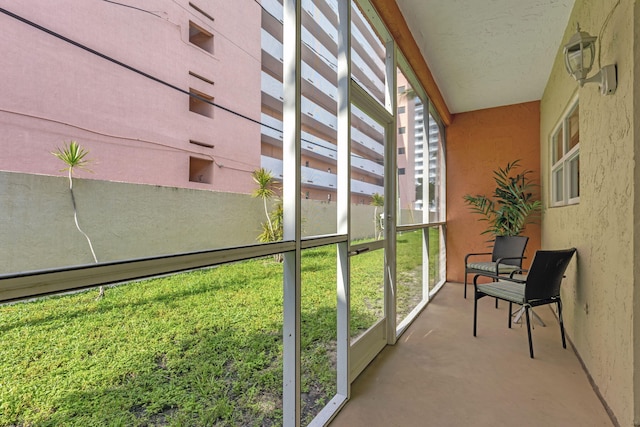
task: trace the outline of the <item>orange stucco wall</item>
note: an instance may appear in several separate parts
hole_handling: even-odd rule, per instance
[[[540,184],[540,102],[537,101],[526,103],[456,114],[452,123],[447,129],[447,281],[462,282],[464,278],[464,257],[467,253],[490,251],[489,235],[480,235],[486,227],[486,222],[479,220],[479,216],[471,212],[463,199],[464,194],[479,194],[492,195],[495,188],[492,171],[516,159],[521,159],[521,167],[534,171],[530,176],[536,183]],[[527,259],[523,265],[528,266],[536,250],[540,248],[540,228],[537,223],[527,226],[524,234],[530,238],[525,255]]]

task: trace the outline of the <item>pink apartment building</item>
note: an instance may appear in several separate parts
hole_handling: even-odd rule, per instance
[[[3,101],[0,106],[0,122],[4,141],[0,169],[20,172],[59,174],[60,165],[50,153],[66,141],[77,140],[91,152],[93,174],[82,175],[98,179],[223,191],[250,192],[253,185],[249,173],[260,166],[260,126],[188,95],[194,94],[256,120],[260,120],[260,7],[254,1],[230,2],[201,2],[202,8],[186,1],[136,1],[134,8],[107,2],[41,1],[11,2],[6,6],[14,13],[59,35],[55,36],[4,14],[0,15],[2,26],[3,78],[0,82]],[[87,48],[80,47],[60,38],[65,37]],[[100,53],[109,59],[99,56],[86,49]]]
[[[60,175],[61,164],[49,153],[72,139],[90,151],[92,174],[85,173],[80,176],[96,179],[250,194],[255,186],[250,173],[261,166],[271,170],[277,179],[282,175],[282,6],[277,0],[205,1],[138,0],[127,3],[36,0],[3,4],[6,13],[0,14],[3,75],[1,82],[0,123],[3,140],[0,170],[53,175]],[[336,1],[303,2],[302,126],[302,197],[325,201],[335,199],[336,165]],[[384,151],[382,127],[353,106],[352,123],[352,202],[368,204],[373,194],[384,192]],[[376,99],[384,100],[384,47],[361,14],[354,9],[353,59],[352,74]],[[399,94],[398,101],[405,114],[398,114],[398,168],[402,209],[415,209],[417,173],[415,162],[416,120],[421,120],[425,113],[417,114],[414,99]]]

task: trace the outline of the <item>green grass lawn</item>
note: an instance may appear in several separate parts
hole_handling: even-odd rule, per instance
[[[398,234],[397,239],[396,269],[397,281],[396,310],[396,322],[400,323],[416,306],[422,299],[422,276],[423,272],[420,263],[422,255],[422,229]],[[430,252],[429,261],[429,290],[432,290],[439,278],[438,268],[439,240],[439,233],[437,228],[429,228],[429,248]]]
[[[0,307],[0,426],[133,426],[167,425],[176,426],[247,425],[266,426],[282,424],[282,264],[266,258],[220,266],[215,268],[137,282],[107,289],[106,298],[96,302],[96,290]],[[336,319],[336,252],[333,246],[303,251],[302,261],[302,381],[303,425],[308,423],[336,392],[335,353]],[[361,256],[354,279],[372,286],[352,290],[352,334],[367,328],[378,313],[370,305],[381,291],[381,276],[371,280],[365,275],[381,270],[382,250]],[[408,266],[419,261],[419,257],[403,261]]]

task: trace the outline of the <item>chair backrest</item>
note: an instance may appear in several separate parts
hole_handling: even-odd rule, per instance
[[[525,291],[525,300],[547,299],[559,296],[560,292],[560,287],[564,273],[576,249],[573,248],[564,250],[540,250],[536,252],[527,276]]]
[[[520,257],[520,259],[511,259],[502,261],[502,263],[522,267],[522,258],[529,238],[525,236],[496,236],[495,239],[492,256],[492,261],[495,262],[500,258],[509,257]]]

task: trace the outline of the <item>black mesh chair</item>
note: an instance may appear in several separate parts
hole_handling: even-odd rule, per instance
[[[467,298],[467,278],[468,274],[476,274],[496,276],[505,275],[509,275],[521,269],[522,265],[523,255],[529,238],[525,236],[496,236],[492,252],[476,253],[470,253],[465,256],[464,297]],[[489,261],[488,255],[492,255]]]
[[[560,286],[565,271],[576,249],[572,248],[567,250],[537,251],[527,275],[523,279],[500,276],[493,276],[497,281],[485,284],[477,284],[478,274],[474,278],[474,316],[473,335],[476,336],[477,328],[477,301],[484,296],[489,296],[509,302],[508,327],[511,328],[511,312],[513,303],[518,304],[524,307],[528,334],[530,357],[534,358],[529,312],[532,307],[549,304],[556,303],[558,310],[558,317],[560,326],[563,348],[566,348],[566,343],[562,315],[562,305],[560,295]]]

